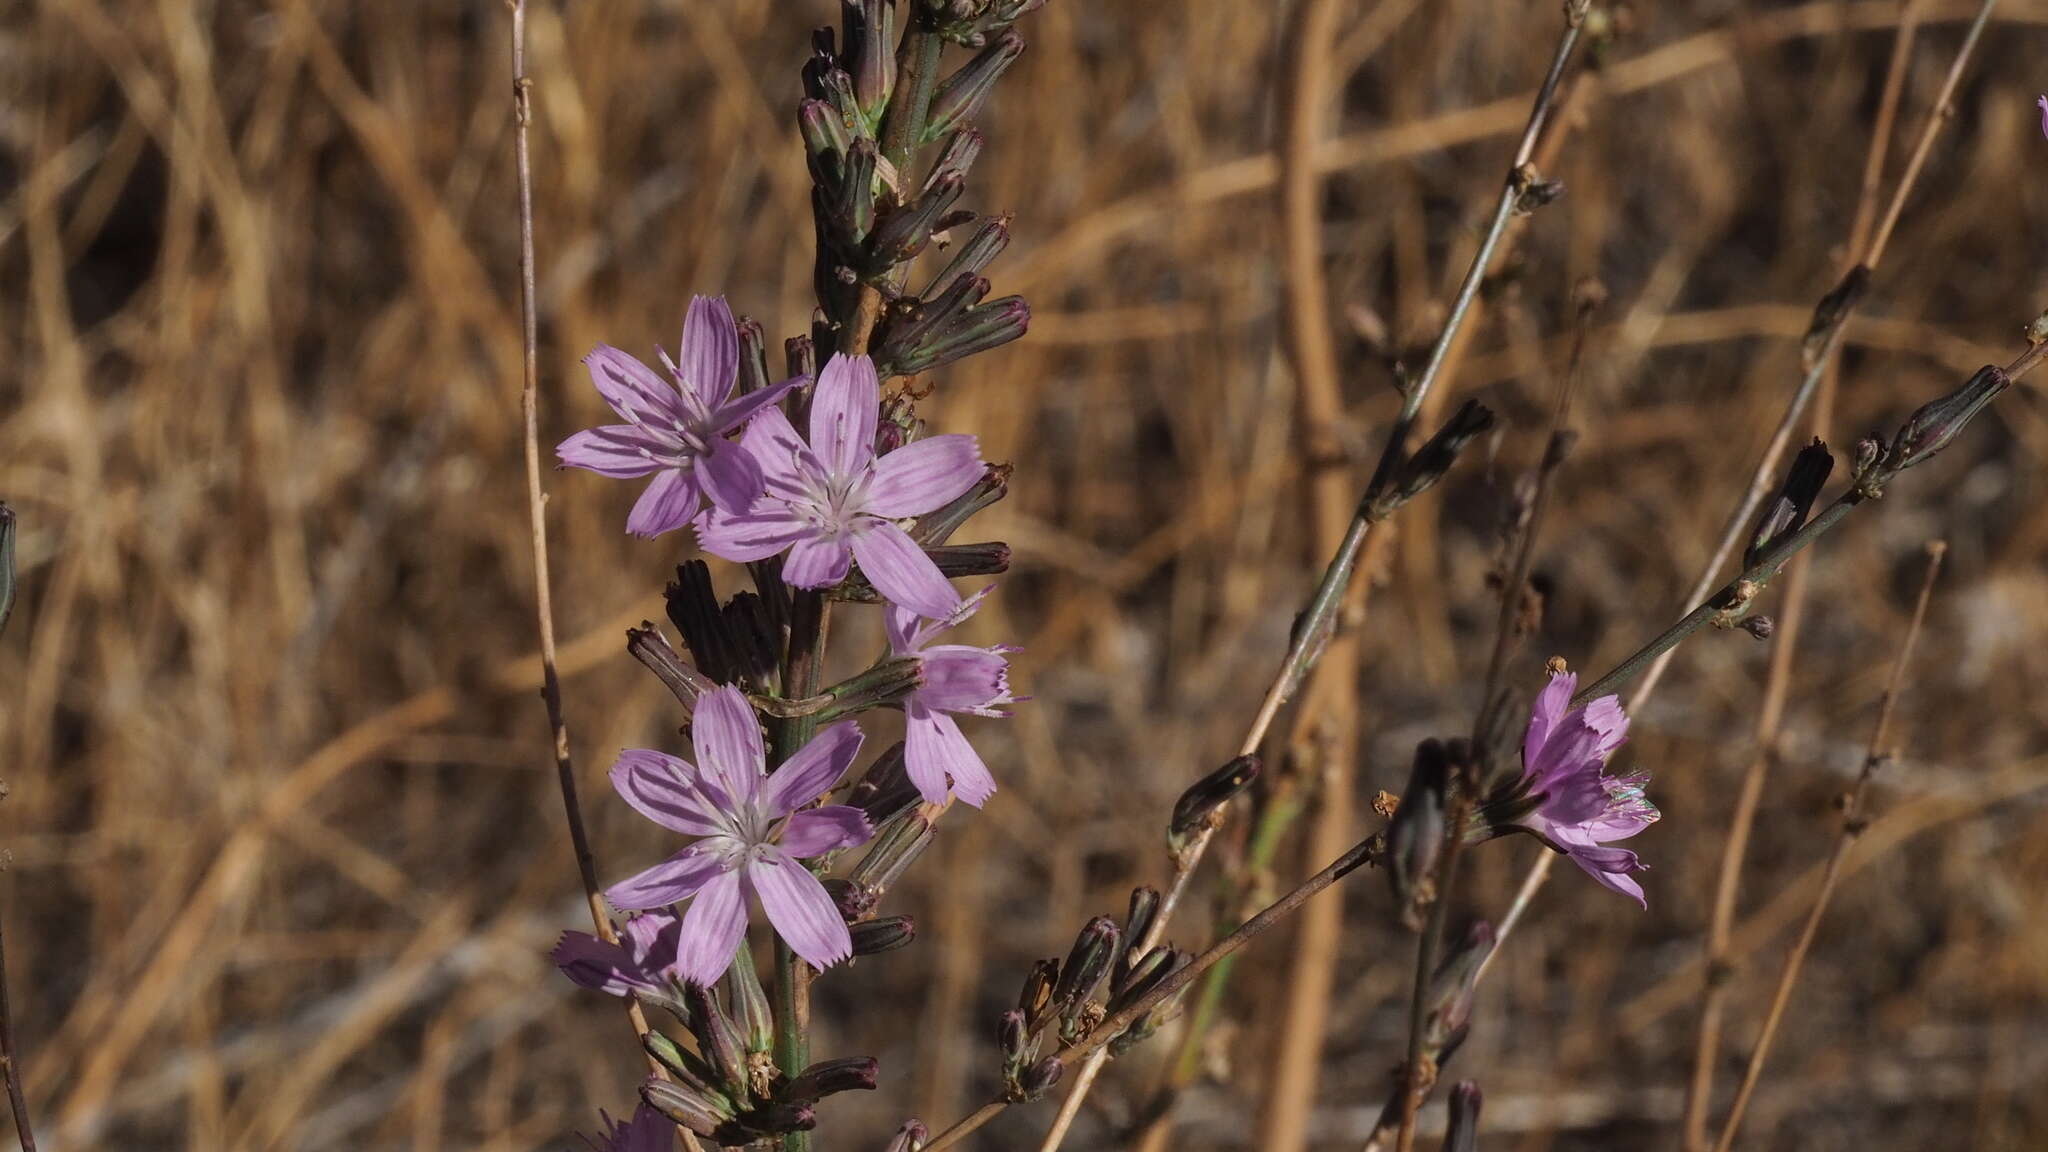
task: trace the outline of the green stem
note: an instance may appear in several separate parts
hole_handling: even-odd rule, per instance
[[[810,1065],[808,1034],[810,969],[778,935],[775,941],[775,1061],[784,1075],[794,1077]],[[781,679],[785,697],[800,700],[813,695],[822,672],[822,661],[828,626],[827,603],[821,593],[813,590],[793,590],[789,641],[782,664]],[[815,725],[815,715],[802,715],[772,720],[774,744],[770,757],[778,767],[811,739]],[[781,1137],[782,1152],[810,1152],[811,1142],[809,1132],[794,1132]]]
[[[922,15],[912,15],[898,52],[898,84],[884,120],[882,144],[883,152],[905,187],[912,185],[911,165],[916,155],[938,79],[937,73],[944,42]]]

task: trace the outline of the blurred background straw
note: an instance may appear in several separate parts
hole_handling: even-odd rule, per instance
[[[554,976],[543,950],[583,917],[539,709],[520,445],[517,236],[503,6],[387,0],[45,0],[0,11],[0,496],[19,513],[20,596],[0,654],[0,892],[16,1027],[46,1148],[553,1148],[630,1102],[640,1062],[612,1006]],[[995,288],[1033,300],[1028,337],[939,380],[926,414],[1019,466],[1009,497],[979,523],[1014,547],[1018,574],[972,627],[982,643],[1014,638],[1027,707],[974,730],[1006,790],[896,897],[921,925],[918,945],[820,984],[818,1050],[880,1057],[882,1090],[827,1105],[828,1147],[880,1147],[905,1115],[944,1125],[994,1086],[993,1022],[1027,964],[1162,874],[1161,821],[1181,786],[1232,752],[1319,565],[1295,374],[1284,348],[1278,141],[1289,5],[1052,0],[987,114],[977,200],[1018,214]],[[1531,683],[1548,654],[1597,672],[1671,618],[1782,408],[1812,303],[1839,275],[1900,4],[1703,2],[1603,10],[1555,169],[1568,193],[1534,220],[1493,280],[1445,398],[1481,397],[1504,417],[1493,443],[1395,521],[1355,643],[1356,796],[1400,787],[1414,742],[1469,725],[1492,634],[1498,526],[1514,480],[1537,460],[1582,278],[1607,286],[1535,566],[1546,622],[1512,673]],[[1747,1148],[2048,1146],[2048,811],[2046,409],[2029,379],[1947,453],[1817,547],[1800,648],[1732,927],[1720,1104],[1735,1086],[1785,952],[1810,904],[1934,535],[1950,548],[1892,730],[1902,756],[1883,773],[1745,1121]],[[811,237],[794,108],[806,35],[836,4],[535,3],[530,17],[544,443],[600,414],[577,358],[594,343],[673,347],[689,293],[722,291],[779,337],[807,322]],[[1651,768],[1665,820],[1645,835],[1647,915],[1562,868],[1490,975],[1457,1073],[1485,1084],[1487,1148],[1671,1147],[1685,1103],[1712,891],[1770,647],[1718,630],[1686,646],[1619,762]],[[1320,236],[1340,395],[1327,440],[1361,483],[1397,401],[1389,368],[1435,336],[1546,62],[1556,0],[1336,0],[1329,23]],[[1995,16],[1845,348],[1829,438],[1839,449],[2012,351],[2048,289],[2048,151],[2034,106],[2048,2],[2008,0]],[[1291,1081],[1289,1124],[1265,1116],[1293,956],[1283,939],[1245,953],[1170,1146],[1243,1149],[1280,1130],[1317,1149],[1356,1148],[1376,1118],[1402,1043],[1411,938],[1391,928],[1383,885],[1349,884],[1316,1078]],[[622,536],[630,487],[569,473],[549,477],[562,668],[601,875],[650,862],[662,840],[600,787],[620,746],[674,741],[679,716],[622,645],[689,541]],[[1067,1146],[1111,1147],[1177,1044],[1172,1032],[1107,1067]],[[1923,2],[1892,152],[1909,147],[1975,4]],[[1497,916],[1537,848],[1517,839],[1467,854],[1462,900]],[[1051,1104],[1005,1115],[976,1146],[1035,1148]],[[1280,851],[1282,884],[1320,865],[1295,843]],[[1198,902],[1174,935],[1199,945],[1211,910]]]

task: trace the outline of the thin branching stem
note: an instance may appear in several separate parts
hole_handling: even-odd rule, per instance
[[[1891,721],[1924,620],[1947,544],[1938,540],[1927,545],[1927,562],[1918,596],[1880,703],[1878,714],[1865,755],[1854,784],[1843,803],[1843,818],[1812,906],[1782,970],[1772,1000],[1716,1145],[1717,1152],[1730,1152],[1785,1013],[1800,972],[1841,875],[1849,852],[1867,824],[1865,801],[1869,781],[1892,754],[1888,743]]]
[[[543,695],[551,733],[553,754],[564,811],[580,879],[596,934],[609,944],[618,940],[598,885],[596,865],[581,812],[562,698],[553,618],[547,532],[538,435],[538,335],[534,217],[529,129],[532,118],[531,80],[526,71],[526,0],[508,0],[511,16],[511,46],[515,124],[515,157],[518,187],[522,342],[522,390],[523,436],[531,546],[535,575],[535,603],[539,634]],[[650,1029],[638,1000],[626,998],[627,1014],[637,1037],[644,1038]],[[685,1132],[685,1146],[695,1149],[695,1141]],[[659,1065],[649,1062],[655,1075],[663,1075]]]

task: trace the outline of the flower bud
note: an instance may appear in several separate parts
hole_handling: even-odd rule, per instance
[[[1479,968],[1493,949],[1496,937],[1492,925],[1484,920],[1473,923],[1456,949],[1441,963],[1432,977],[1428,991],[1428,1011],[1425,1022],[1425,1040],[1432,1050],[1445,1050],[1468,1023]]]
[[[1023,38],[1013,31],[1005,31],[966,64],[940,84],[933,96],[925,127],[923,143],[933,142],[974,116],[999,78],[1021,55],[1025,46]]]
[[[688,985],[685,992],[690,1030],[716,1078],[712,1085],[734,1102],[744,1102],[752,1096],[746,1046],[738,1030],[710,990],[696,985]]]
[[[737,678],[751,685],[765,689],[777,682],[781,633],[763,599],[754,593],[744,591],[735,594],[721,612],[724,635],[732,647],[732,668]]]
[[[1008,465],[991,465],[974,487],[946,505],[919,518],[911,531],[912,538],[927,550],[943,543],[971,516],[1001,500],[1007,495],[1007,483],[1012,471]]]
[[[677,1082],[703,1097],[719,1115],[730,1117],[733,1113],[730,1101],[725,1095],[710,1087],[710,1081],[716,1078],[716,1074],[702,1058],[682,1047],[661,1032],[650,1030],[643,1039],[643,1046],[649,1056],[662,1065]]]
[[[1009,215],[987,218],[974,235],[959,245],[951,260],[933,279],[922,294],[924,299],[931,299],[961,278],[980,275],[1007,246],[1010,239]]]
[[[1444,841],[1446,796],[1449,762],[1444,745],[1435,739],[1421,741],[1416,750],[1409,780],[1387,831],[1387,870],[1398,909],[1413,928],[1415,908],[1424,901],[1423,881],[1431,876]]]
[[[1744,557],[1744,568],[1752,566],[1774,546],[1796,532],[1805,522],[1812,506],[1832,470],[1833,458],[1823,441],[1816,438],[1798,453],[1778,492],[1766,506]]]
[[[714,683],[683,660],[651,622],[643,621],[640,626],[628,630],[628,652],[655,674],[687,710],[693,711],[697,700],[717,687]]]
[[[867,816],[872,827],[881,828],[910,808],[920,799],[916,787],[909,779],[904,767],[904,743],[899,741],[882,753],[855,784],[846,801],[850,806],[860,808]]]
[[[841,123],[853,140],[873,139],[872,129],[856,95],[853,78],[843,69],[835,67],[823,73],[821,80],[825,100],[841,119]]]
[[[815,717],[820,724],[899,701],[922,686],[921,661],[914,657],[882,660],[863,672],[827,688],[823,694],[830,702]]]
[[[935,835],[931,819],[920,813],[914,812],[896,820],[877,835],[870,850],[849,874],[848,879],[874,891],[877,895],[886,892],[931,843]]]
[[[833,198],[829,219],[839,243],[848,249],[857,248],[874,229],[876,213],[874,176],[879,156],[874,140],[861,139],[854,141],[845,153],[844,169]]]
[[[1244,755],[1233,759],[1186,789],[1178,799],[1169,820],[1168,841],[1170,850],[1178,854],[1206,826],[1220,809],[1232,800],[1256,779],[1262,768],[1261,760],[1256,755]]]
[[[1091,999],[1096,989],[1108,973],[1116,954],[1120,933],[1114,921],[1107,917],[1098,916],[1091,920],[1077,936],[1066,962],[1062,966],[1053,993],[1053,1005],[1061,1018],[1063,1039],[1072,1041],[1081,1010]]]
[[[766,357],[765,333],[761,324],[750,316],[741,316],[736,320],[740,350],[739,368],[735,395],[744,395],[767,387],[770,382]]]
[[[2012,380],[2003,369],[1986,365],[1957,390],[1924,406],[1913,414],[1898,433],[1891,447],[1890,469],[1895,472],[1920,464],[1945,448],[1981,408],[2010,386]]]
[[[1020,337],[1028,330],[1031,309],[1021,297],[1011,296],[969,309],[949,324],[943,325],[924,343],[904,355],[894,366],[896,374],[911,374],[930,370],[1002,345]]]
[[[817,368],[814,340],[809,336],[797,336],[785,339],[785,371],[787,376],[799,376],[811,381],[815,379]],[[808,394],[809,386],[800,384],[799,388]]]
[[[1475,1081],[1465,1080],[1457,1083],[1451,1090],[1448,1107],[1448,1127],[1442,1152],[1476,1152],[1478,1145],[1479,1115],[1482,1103],[1482,1094]]]
[[[1774,620],[1768,616],[1752,616],[1744,619],[1740,626],[1757,640],[1767,640],[1774,633],[1775,627]]]
[[[725,1000],[731,1007],[736,1029],[748,1054],[771,1053],[774,1042],[774,1026],[772,1009],[759,979],[750,948],[743,942],[736,951],[734,960],[723,977]]]
[[[774,1135],[813,1130],[816,1125],[815,1111],[811,1105],[777,1101],[749,1116],[748,1127],[763,1135]],[[724,1141],[728,1143],[741,1143],[746,1141]]]
[[[738,680],[739,670],[735,643],[726,631],[724,618],[706,563],[701,560],[692,560],[677,567],[675,580],[667,585],[664,593],[669,619],[675,624],[699,672],[716,684],[729,684]]]
[[[1115,1014],[1142,1000],[1165,980],[1190,960],[1190,955],[1161,945],[1150,950],[1132,965],[1120,988],[1115,990],[1107,1006],[1110,1013]]]
[[[1118,965],[1118,977],[1122,976],[1131,967],[1151,930],[1162,904],[1162,897],[1158,890],[1149,886],[1142,886],[1132,891],[1123,931],[1124,963]]]
[[[1035,1100],[1042,1097],[1060,1082],[1064,1069],[1063,1062],[1057,1055],[1045,1057],[1033,1065],[1019,1080],[1019,1087],[1025,1100]]]
[[[1494,420],[1492,412],[1474,400],[1467,400],[1445,424],[1409,458],[1393,470],[1393,477],[1383,491],[1367,495],[1374,518],[1381,518],[1433,486],[1443,477],[1469,442],[1490,428]]]
[[[849,925],[853,955],[857,957],[877,954],[897,949],[912,943],[916,936],[915,920],[908,916],[889,916]]]
[[[1030,1039],[1030,1033],[1025,1012],[1015,1009],[1005,1011],[1000,1019],[997,1036],[999,1048],[1007,1067],[1013,1073],[1021,1068]]]
[[[825,173],[834,172],[850,146],[852,138],[837,110],[822,99],[806,99],[799,104],[799,126],[814,179]]]
[[[702,1093],[684,1084],[652,1077],[641,1086],[641,1097],[647,1104],[675,1123],[700,1136],[712,1137],[733,1117],[729,1109],[720,1110]]]
[[[1018,1007],[1024,1017],[1027,1031],[1035,1032],[1044,1020],[1053,1000],[1054,988],[1060,973],[1059,961],[1052,959],[1044,959],[1036,962],[1024,982],[1020,992]]]
[[[928,1129],[922,1124],[914,1119],[905,1123],[899,1130],[884,1152],[921,1152],[928,1137]]]
[[[891,212],[875,229],[869,248],[870,270],[879,273],[914,258],[928,244],[935,224],[964,191],[964,182],[959,176],[941,176],[916,200]]]
[[[845,42],[853,58],[854,89],[859,106],[869,125],[878,125],[892,93],[896,79],[895,48],[896,37],[895,18],[896,0],[844,0]]]
[[[940,151],[926,180],[923,190],[929,191],[934,181],[948,175],[965,178],[985,145],[983,135],[971,128],[962,128],[948,136]]]
[[[934,332],[983,300],[990,289],[990,281],[975,275],[963,275],[956,278],[938,295],[928,300],[906,296],[902,310],[893,312],[889,330],[882,343],[882,355],[900,354],[915,348]]]
[[[785,1103],[804,1105],[841,1092],[857,1090],[872,1090],[877,1086],[878,1064],[874,1058],[860,1057],[828,1060],[810,1065],[785,1085],[777,1095]]]

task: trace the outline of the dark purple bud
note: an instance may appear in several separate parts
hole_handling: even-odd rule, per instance
[[[741,316],[736,320],[740,347],[739,371],[736,389],[737,394],[742,395],[764,388],[770,383],[766,357],[765,332],[759,322],[748,316]]]
[[[1054,1009],[1061,1015],[1063,1039],[1074,1040],[1079,1014],[1109,971],[1116,954],[1121,932],[1111,918],[1098,916],[1091,920],[1077,936],[1055,986],[1053,995]]]
[[[700,560],[693,560],[678,566],[676,580],[666,585],[665,596],[668,617],[677,628],[697,670],[716,684],[731,684],[738,680],[742,670],[737,644],[727,631],[724,617],[706,564]]]
[[[918,800],[917,790],[909,780],[904,767],[904,744],[899,741],[888,748],[871,764],[851,790],[845,802],[862,810],[873,827],[880,828],[901,814]]]
[[[716,1076],[713,1086],[734,1102],[747,1101],[751,1094],[747,1047],[736,1026],[709,989],[692,984],[686,986],[685,995],[691,1032],[706,1060]]]
[[[820,880],[842,917],[850,924],[870,916],[879,902],[879,895],[865,886],[840,877],[833,877]]]
[[[1007,246],[1010,239],[1009,216],[991,217],[967,240],[960,245],[947,265],[935,276],[922,295],[924,299],[931,300],[961,279],[980,275]]]
[[[1775,630],[1774,620],[1768,616],[1751,616],[1742,621],[1741,627],[1756,639],[1761,640],[1768,640]]]
[[[1123,930],[1123,938],[1126,960],[1117,975],[1122,975],[1138,957],[1136,951],[1142,948],[1156,918],[1162,903],[1162,897],[1158,890],[1149,886],[1142,886],[1132,891]]]
[[[805,96],[817,99],[825,99],[824,77],[839,66],[833,31],[830,27],[814,28],[812,35],[812,52],[802,67],[801,76]]]
[[[935,141],[973,118],[999,78],[1021,55],[1025,46],[1023,38],[1013,31],[1005,31],[939,86],[934,94],[926,123],[924,143]]]
[[[853,57],[854,87],[860,108],[870,125],[878,123],[893,91],[896,78],[895,49],[896,39],[895,18],[896,0],[845,0],[845,41]]]
[[[725,637],[732,645],[731,666],[738,679],[764,689],[777,681],[781,632],[771,617],[771,611],[760,596],[750,592],[739,592],[727,602],[721,614]]]
[[[657,675],[686,710],[693,711],[696,701],[703,695],[716,689],[716,684],[688,664],[669,644],[652,622],[643,621],[641,625],[627,631],[629,653]]]
[[[1492,426],[1493,414],[1477,401],[1467,400],[1443,427],[1409,458],[1394,469],[1392,479],[1385,489],[1369,497],[1371,511],[1376,518],[1384,516],[1430,488],[1446,474],[1462,450],[1473,440]]]
[[[794,1104],[809,1104],[825,1097],[847,1091],[875,1089],[879,1064],[872,1057],[832,1059],[813,1064],[788,1082],[778,1094],[782,1101]]]
[[[1839,283],[1817,303],[1802,341],[1801,350],[1804,370],[1811,371],[1817,363],[1836,329],[1844,322],[1866,293],[1871,275],[1869,266],[1859,263],[1850,269]]]
[[[1060,1082],[1064,1069],[1063,1062],[1057,1055],[1045,1057],[1031,1066],[1019,1080],[1019,1087],[1025,1100],[1035,1100],[1042,1097]]]
[[[1054,989],[1060,974],[1059,961],[1052,959],[1043,959],[1036,962],[1022,985],[1017,1007],[1023,1013],[1028,1031],[1036,1032],[1046,1018],[1053,1001]]]
[[[1796,532],[1805,523],[1811,508],[1832,470],[1833,458],[1823,441],[1817,438],[1798,453],[1779,490],[1765,507],[1744,558],[1744,568],[1753,566],[1774,546]]]
[[[905,1123],[899,1130],[884,1152],[921,1152],[928,1138],[928,1130],[924,1125],[914,1119]]]
[[[773,1013],[754,964],[750,948],[743,941],[723,979],[725,1003],[729,1005],[736,1029],[747,1052],[756,1055],[772,1051],[774,1040]]]
[[[1448,1107],[1448,1128],[1442,1152],[1476,1152],[1478,1145],[1479,1117],[1482,1104],[1482,1094],[1475,1081],[1465,1080],[1457,1083],[1451,1091]]]
[[[997,1037],[999,1048],[1007,1065],[1020,1068],[1031,1036],[1024,1011],[1013,1009],[1004,1013],[999,1021]]]
[[[1028,330],[1031,309],[1021,297],[1012,296],[999,299],[969,310],[934,332],[928,341],[905,355],[894,367],[899,374],[911,374],[930,370],[1018,339]]]
[[[1170,849],[1178,854],[1202,828],[1208,826],[1217,813],[1255,780],[1263,766],[1257,755],[1238,756],[1190,786],[1178,799],[1169,820],[1168,841]]]
[[[849,928],[852,944],[852,953],[855,957],[874,955],[904,947],[913,942],[916,936],[915,920],[908,916],[889,916],[852,924]]]
[[[1425,1039],[1433,1051],[1448,1048],[1453,1036],[1462,1032],[1470,1018],[1475,985],[1480,966],[1493,949],[1496,937],[1491,924],[1482,920],[1474,923],[1458,946],[1439,966],[1431,980],[1428,992],[1429,1006],[1425,1024]]]
[[[875,222],[875,174],[878,155],[875,143],[870,139],[855,140],[845,154],[844,170],[833,203],[831,223],[844,243],[849,247],[859,246],[873,230]]]
[[[1115,989],[1108,1006],[1110,1013],[1118,1013],[1143,999],[1190,959],[1189,955],[1161,945],[1147,952],[1129,968],[1120,988]]]
[[[855,92],[853,78],[843,69],[835,68],[822,75],[823,98],[840,116],[842,125],[853,139],[872,138],[872,131]]]
[[[711,1137],[733,1117],[729,1111],[720,1113],[702,1093],[680,1083],[652,1077],[641,1086],[641,1097],[647,1104],[675,1123],[700,1136]]]
[[[963,275],[952,281],[944,291],[930,300],[908,297],[890,313],[888,328],[881,337],[879,354],[883,361],[892,363],[906,356],[933,333],[962,315],[967,309],[980,303],[990,290],[990,281],[975,275]]]
[[[1449,772],[1449,760],[1443,743],[1430,738],[1417,746],[1408,783],[1387,830],[1387,868],[1398,910],[1411,927],[1415,927],[1415,908],[1424,901],[1423,882],[1432,875],[1445,838],[1445,803]]]
[[[1922,407],[1903,426],[1892,443],[1890,465],[1892,471],[1902,471],[1923,462],[1945,448],[1979,410],[2011,385],[2011,379],[2003,369],[1986,365],[1957,390]]]
[[[983,148],[984,140],[980,133],[971,128],[962,128],[947,138],[927,177],[924,190],[929,192],[933,181],[945,176],[957,176],[964,179]]]
[[[935,224],[964,191],[964,183],[958,176],[943,176],[932,181],[931,187],[912,204],[894,210],[875,228],[870,248],[871,265],[876,272],[886,270],[915,257],[929,243]]]
[[[911,531],[912,538],[928,550],[943,544],[970,517],[1007,496],[1007,485],[1012,469],[1007,465],[991,465],[980,481],[970,490],[943,507],[919,518]]]
[[[810,1104],[797,1104],[778,1101],[770,1104],[750,1116],[748,1126],[762,1133],[770,1135],[813,1130],[816,1125],[815,1110]]]
[[[847,154],[852,138],[841,116],[833,106],[821,99],[808,99],[799,104],[799,126],[814,176],[820,172],[835,171],[839,160]]]

